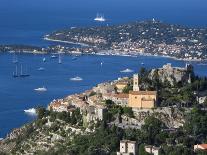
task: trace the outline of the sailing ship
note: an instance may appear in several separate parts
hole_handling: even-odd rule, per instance
[[[18,68],[16,64],[16,68],[14,73],[13,71],[13,77],[15,78],[19,77],[18,72]]]
[[[23,77],[27,77],[31,75],[23,73],[23,68],[21,64],[21,68],[20,75],[18,76]]]
[[[96,18],[94,18],[95,21],[102,22],[106,21],[106,18],[105,20],[104,15],[98,14],[97,14]]]

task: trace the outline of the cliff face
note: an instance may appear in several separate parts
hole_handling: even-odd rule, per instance
[[[186,65],[186,67],[184,68],[176,67],[172,67],[171,64],[167,64],[160,68],[156,69],[152,69],[150,73],[149,74],[149,78],[152,79],[152,80],[157,78],[162,82],[168,81],[171,85],[174,85],[175,81],[176,83],[180,82],[187,83],[191,83],[191,73],[193,69],[191,65]]]

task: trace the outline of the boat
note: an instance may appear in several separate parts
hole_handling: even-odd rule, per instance
[[[97,14],[96,18],[94,18],[95,21],[102,22],[106,21],[106,18],[105,20],[104,15],[98,14]]]
[[[35,91],[44,92],[48,90],[44,87],[41,87],[39,88],[34,89]]]
[[[124,73],[130,73],[134,71],[130,69],[128,68],[119,72]]]
[[[44,57],[42,61],[45,62],[46,62],[46,58]]]
[[[15,78],[19,77],[18,72],[18,68],[16,64],[16,69],[14,73],[13,71],[13,77]]]
[[[31,108],[31,109],[24,110],[25,113],[36,115],[37,113],[36,114],[36,109],[35,108]]]
[[[52,55],[51,58],[53,58],[53,59],[58,57],[56,55]]]
[[[142,63],[141,61],[141,65],[144,65],[143,61]]]
[[[72,60],[77,60],[77,56],[73,56],[75,57],[72,57]]]
[[[23,73],[23,68],[21,64],[21,71],[19,77],[27,77],[31,75],[27,74]]]
[[[101,67],[103,64],[103,62],[101,62]]]
[[[82,81],[83,79],[81,77],[77,76],[69,79],[72,81]]]
[[[42,67],[41,67],[36,70],[40,71],[44,71],[46,69]]]

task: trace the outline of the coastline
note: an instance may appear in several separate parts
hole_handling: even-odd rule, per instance
[[[83,43],[78,43],[80,42],[75,43],[77,42],[65,41],[59,40],[51,39],[47,37],[42,38],[47,41],[57,42],[71,44],[78,45],[87,47],[90,45]]]

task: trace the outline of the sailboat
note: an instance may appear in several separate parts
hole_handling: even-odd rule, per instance
[[[18,63],[18,59],[15,53],[13,55],[13,61],[11,62],[15,63]]]
[[[21,64],[21,71],[19,76],[22,77],[27,77],[31,75],[23,73],[23,68]]]
[[[61,56],[59,52],[59,56],[58,63],[61,64],[62,64]]]
[[[14,73],[13,71],[13,77],[15,78],[19,77],[18,73],[18,69],[16,64],[16,69]]]

